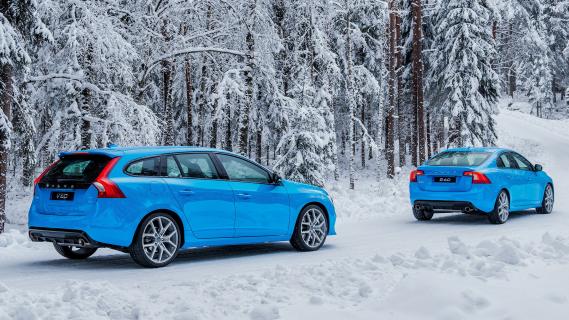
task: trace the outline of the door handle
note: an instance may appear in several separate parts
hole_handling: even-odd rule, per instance
[[[252,196],[249,194],[242,193],[238,193],[237,196],[243,199],[250,199]]]
[[[195,192],[191,190],[182,190],[178,192],[182,195],[184,195],[189,196],[194,194]]]

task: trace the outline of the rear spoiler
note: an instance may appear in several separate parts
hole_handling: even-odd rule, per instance
[[[86,155],[105,156],[110,158],[114,158],[120,156],[117,151],[113,151],[111,152],[104,150],[91,150],[87,151],[68,151],[60,152],[57,157],[61,158],[66,156],[81,155]]]

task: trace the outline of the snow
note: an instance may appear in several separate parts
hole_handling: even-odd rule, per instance
[[[517,150],[543,165],[556,183],[556,206],[552,215],[538,215],[531,212],[512,213],[511,220],[506,225],[490,225],[484,217],[455,214],[436,215],[432,221],[424,223],[413,220],[408,201],[406,168],[394,181],[378,183],[373,175],[361,174],[356,181],[356,190],[349,190],[346,176],[329,187],[338,211],[338,236],[330,237],[320,252],[298,253],[285,243],[200,249],[183,252],[174,263],[163,269],[142,269],[133,263],[128,255],[109,250],[102,250],[86,261],[65,260],[56,254],[50,244],[29,243],[23,227],[11,224],[9,232],[0,236],[0,319],[136,319],[158,317],[166,319],[294,319],[309,317],[333,319],[495,319],[567,319],[569,315],[569,278],[567,272],[569,261],[568,207],[569,175],[565,167],[569,160],[569,127],[567,121],[539,119],[519,112],[502,110],[497,119],[500,144]],[[9,221],[21,221],[23,214],[9,211]],[[17,211],[25,206],[9,204]]]

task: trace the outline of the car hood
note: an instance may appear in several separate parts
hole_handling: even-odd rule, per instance
[[[327,191],[324,189],[320,187],[314,185],[287,180],[283,180],[283,184],[290,190],[295,190],[305,192],[323,193],[322,194],[328,195]]]

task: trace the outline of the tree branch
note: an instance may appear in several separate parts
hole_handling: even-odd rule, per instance
[[[140,80],[142,83],[146,78],[152,69],[161,62],[165,60],[173,58],[178,56],[196,53],[213,52],[229,54],[244,57],[245,53],[235,50],[221,48],[211,47],[193,47],[195,48],[190,48],[176,51],[163,55],[152,61],[146,69]]]

